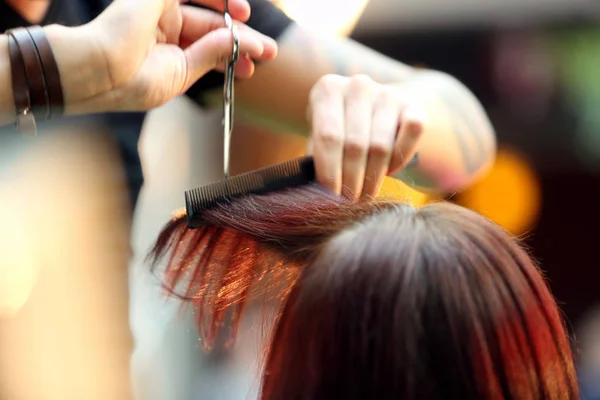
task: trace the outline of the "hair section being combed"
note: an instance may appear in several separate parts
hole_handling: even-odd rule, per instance
[[[162,230],[149,256],[154,269],[165,256],[167,260],[163,284],[168,293],[192,304],[196,313],[201,336],[207,348],[212,345],[227,313],[231,311],[234,335],[242,312],[249,299],[256,298],[264,301],[285,299],[303,267],[307,262],[329,238],[383,208],[397,207],[397,203],[390,201],[355,204],[316,185],[308,185],[298,189],[291,189],[267,195],[246,196],[235,201],[206,211],[202,214],[204,225],[196,229],[188,229],[185,210],[177,212]]]

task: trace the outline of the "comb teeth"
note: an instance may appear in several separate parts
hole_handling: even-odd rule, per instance
[[[312,156],[307,156],[284,162],[219,181],[194,189],[185,192],[186,208],[189,228],[200,226],[200,214],[206,210],[222,204],[226,204],[235,199],[250,194],[263,194],[310,183],[315,180],[315,173],[314,162]]]

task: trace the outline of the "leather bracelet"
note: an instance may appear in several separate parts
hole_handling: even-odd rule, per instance
[[[43,29],[41,26],[36,25],[26,28],[36,47],[37,53],[40,59],[46,86],[46,91],[48,98],[49,111],[48,118],[60,116],[64,113],[64,101],[62,85],[60,75],[56,61],[49,42]]]
[[[7,31],[9,46],[9,53],[11,64],[11,72],[15,106],[17,114],[17,128],[24,133],[37,133],[35,116],[42,116],[46,119],[62,115],[64,111],[64,99],[59,70],[49,42],[43,29],[38,25],[27,28],[18,28]]]
[[[30,98],[30,106],[34,116],[38,118],[43,116],[45,119],[49,115],[48,98],[41,61],[39,57],[34,43],[31,37],[25,28],[15,28],[6,32],[8,33],[18,45],[25,69],[27,79]]]
[[[8,35],[9,51],[9,55],[11,63],[11,76],[14,102],[16,113],[16,123],[17,129],[23,133],[32,134],[36,134],[37,130],[34,116],[31,112],[31,105],[27,77],[25,71],[25,66],[17,43],[12,35]]]

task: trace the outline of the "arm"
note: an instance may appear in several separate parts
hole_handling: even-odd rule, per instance
[[[61,79],[66,114],[81,114],[111,111],[136,111],[147,110],[161,105],[181,94],[231,52],[231,33],[226,27],[222,16],[218,12],[182,5],[178,2],[158,0],[144,1],[141,9],[142,0],[116,0],[97,18],[88,24],[72,28],[53,24],[44,28],[55,58]],[[0,125],[6,125],[15,121],[7,35],[0,35]],[[273,40],[250,29],[239,29],[240,52],[257,61],[273,60],[277,52],[277,45]],[[233,18],[242,21],[248,19],[250,5],[244,0],[230,0],[230,11]],[[238,65],[237,76],[244,78],[253,74],[252,60],[243,58]],[[193,0],[198,3],[218,10],[222,5],[221,0]]]
[[[422,190],[450,192],[462,189],[486,171],[492,163],[495,151],[495,133],[482,107],[470,91],[454,78],[441,72],[415,69],[380,54],[348,39],[315,36],[296,25],[291,25],[279,41],[279,54],[276,60],[260,66],[252,79],[237,83],[236,88],[237,110],[243,116],[281,130],[306,134],[309,130],[306,113],[311,87],[323,76],[329,74],[350,75],[365,74],[382,83],[396,86],[405,92],[410,101],[419,102],[427,112],[428,119],[418,148],[419,162],[395,176]]]
[[[95,112],[106,104],[91,103],[89,100],[98,94],[109,90],[111,83],[103,56],[88,38],[84,27],[71,28],[57,25],[43,27],[55,57],[61,78],[65,105],[65,114],[79,114]],[[11,77],[11,65],[9,55],[8,36],[3,33],[0,37],[0,126],[8,125],[14,123],[16,115],[14,104]]]

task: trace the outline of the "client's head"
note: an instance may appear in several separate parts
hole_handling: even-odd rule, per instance
[[[284,302],[268,345],[261,397],[266,400],[387,399],[577,399],[578,391],[568,337],[555,302],[538,269],[523,249],[501,228],[470,210],[446,203],[432,204],[419,209],[395,200],[353,204],[312,186],[264,196],[250,196],[205,213],[206,228],[188,231],[181,215],[162,232],[153,254],[159,258],[169,249],[173,251],[167,268],[166,287],[174,293],[182,282],[186,285],[182,298],[195,304],[206,339],[212,339],[227,310],[232,309],[236,320],[251,295],[278,295]]]

